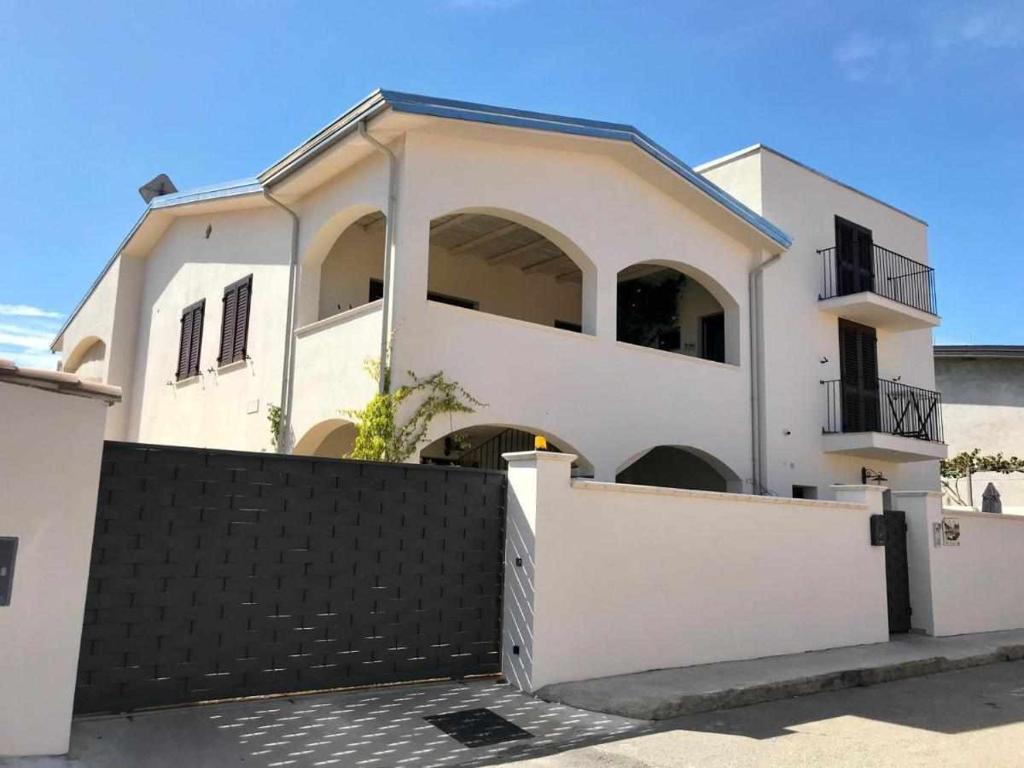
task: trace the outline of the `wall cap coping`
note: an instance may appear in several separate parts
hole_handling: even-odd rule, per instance
[[[574,338],[597,343],[598,339],[596,335],[584,331],[579,332],[562,329],[532,321],[509,317],[484,310],[466,308],[426,299],[428,312],[437,312],[470,318],[481,321],[505,325],[555,334],[565,338]]]
[[[382,309],[383,299],[378,299],[313,322],[296,329],[294,333],[296,337],[300,338],[337,325],[342,324],[362,316],[371,314]]]
[[[11,360],[0,358],[0,381],[15,385],[25,386],[68,395],[103,400],[110,406],[122,400],[122,391],[120,387],[85,380],[75,374],[58,371],[21,367]]]
[[[578,455],[546,451],[521,451],[501,454],[508,463],[518,463],[539,462],[544,461],[562,463],[571,463],[577,459]]]
[[[888,490],[889,490],[887,486],[858,484],[833,484],[830,486],[833,490],[840,491],[874,491],[879,493],[883,493]]]
[[[982,512],[969,508],[950,508],[946,507],[942,509],[942,516],[966,517],[970,518],[1024,523],[1024,515],[1018,515],[1002,513],[997,514],[993,513]]]
[[[899,497],[939,497],[943,494],[939,491],[925,490],[909,490],[905,491],[893,491],[891,495]]]
[[[868,505],[856,502],[845,502],[811,499],[796,499],[787,497],[767,496],[700,490],[611,483],[582,479],[571,480],[572,488],[587,491],[604,491],[635,494],[670,496],[682,498],[702,498],[743,503],[757,503],[769,505],[783,505],[822,509],[868,511]]]

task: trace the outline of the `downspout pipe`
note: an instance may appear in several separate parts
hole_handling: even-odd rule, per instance
[[[390,337],[392,305],[391,295],[392,289],[393,255],[397,209],[397,186],[398,158],[390,148],[368,133],[365,120],[358,122],[358,134],[386,157],[389,165],[388,196],[385,229],[385,253],[383,279],[384,287],[382,302],[382,327],[380,343],[380,368],[379,393],[386,394],[390,385],[388,379],[384,374],[390,364]]]
[[[295,365],[294,344],[295,313],[299,241],[299,228],[300,222],[298,214],[271,195],[269,191],[264,188],[263,195],[266,200],[289,215],[292,219],[285,338],[280,401],[281,417],[277,448],[279,453],[287,453],[290,448],[290,434],[294,369]]]
[[[765,397],[764,382],[765,376],[764,359],[763,306],[763,273],[765,269],[780,259],[782,252],[773,255],[750,271],[748,288],[751,388],[751,445],[753,494],[764,496],[767,492],[766,479],[764,469],[766,464],[765,455],[766,451],[764,437],[764,403]]]

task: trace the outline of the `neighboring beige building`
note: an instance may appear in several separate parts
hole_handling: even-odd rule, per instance
[[[977,449],[986,455],[1001,453],[1008,457],[1024,457],[1024,346],[986,345],[949,345],[935,347],[936,382],[943,399],[942,416],[951,456],[961,452]],[[1024,514],[1024,474],[977,473],[970,484],[963,478],[944,491],[947,502],[972,505],[981,509],[985,488],[991,482],[1000,494],[1003,513]]]
[[[285,451],[341,457],[350,447],[355,428],[344,415],[376,392],[363,364],[389,348],[396,377],[442,371],[486,404],[475,413],[437,421],[419,458],[478,466],[497,466],[502,451],[520,449],[541,433],[557,448],[579,454],[577,472],[604,480],[802,496],[827,495],[830,483],[861,483],[865,469],[884,475],[893,488],[937,488],[937,459],[944,456],[933,373],[931,331],[938,323],[924,223],[761,145],[692,169],[631,126],[582,120],[378,90],[253,179],[154,198],[55,341],[65,370],[124,387],[125,399],[108,420],[109,439],[271,451],[268,407],[283,407]]]

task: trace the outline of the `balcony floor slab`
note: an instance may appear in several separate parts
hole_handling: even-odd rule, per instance
[[[823,449],[825,453],[851,455],[885,461],[901,463],[945,459],[948,454],[948,446],[944,443],[940,443],[908,437],[887,434],[876,432],[855,432],[823,434]]]
[[[845,295],[819,301],[819,308],[825,312],[872,327],[892,331],[903,331],[937,327],[940,323],[939,316],[912,307],[874,293],[865,291],[860,293]]]

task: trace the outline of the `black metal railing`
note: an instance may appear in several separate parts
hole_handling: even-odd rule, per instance
[[[940,443],[944,443],[940,393],[885,379],[877,379],[877,389],[845,386],[841,379],[821,381],[825,389],[826,403],[826,416],[823,433],[877,432]]]
[[[881,246],[873,245],[870,271],[864,266],[839,260],[836,246],[817,251],[822,259],[822,287],[819,299],[828,299],[868,291],[916,309],[935,315],[937,310],[934,269]]]
[[[494,470],[506,470],[506,463],[502,457],[503,453],[534,450],[535,438],[533,434],[511,428],[507,428],[493,436],[483,443],[468,450],[459,456],[457,464],[464,467],[471,467]]]

